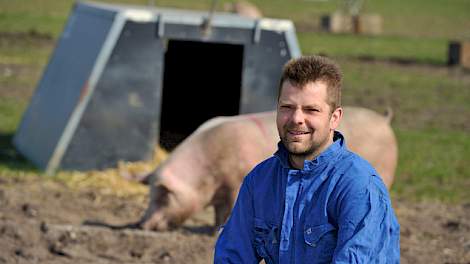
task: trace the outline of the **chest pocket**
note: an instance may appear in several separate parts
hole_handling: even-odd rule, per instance
[[[254,220],[254,244],[257,253],[260,257],[264,259],[267,264],[278,263],[279,247],[279,230],[278,226],[260,219],[256,218]]]
[[[313,226],[306,224],[304,230],[305,254],[306,260],[315,260],[315,263],[331,263],[334,251],[336,247],[337,241],[337,230],[332,224],[327,223],[325,224],[317,225]]]

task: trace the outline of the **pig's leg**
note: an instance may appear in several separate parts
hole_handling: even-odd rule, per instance
[[[235,203],[238,193],[238,189],[234,188],[229,188],[225,187],[219,189],[216,195],[216,199],[214,199],[213,204],[215,211],[215,231],[219,229],[225,222],[228,218]]]
[[[215,214],[215,227],[214,225],[215,230],[217,230],[224,224],[226,220],[229,216],[231,211],[231,207],[228,203],[222,204],[224,203],[220,203],[218,204],[214,204]]]

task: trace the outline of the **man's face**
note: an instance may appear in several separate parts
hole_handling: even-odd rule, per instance
[[[277,109],[277,127],[282,142],[292,156],[297,156],[306,159],[313,159],[330,145],[333,140],[333,131],[339,124],[339,120],[341,117],[341,109],[335,111],[331,115],[331,109],[327,102],[327,87],[326,83],[322,81],[310,82],[303,87],[299,87],[292,85],[289,81],[285,81],[282,86]]]

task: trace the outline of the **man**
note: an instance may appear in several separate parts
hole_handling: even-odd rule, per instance
[[[257,165],[244,179],[234,208],[216,243],[214,263],[259,263],[263,258],[267,264],[276,263],[399,263],[399,226],[393,211],[387,190],[378,174],[367,161],[346,149],[345,138],[335,130],[340,123],[343,111],[340,105],[342,76],[338,66],[333,62],[323,57],[311,56],[291,60],[284,67],[280,84],[277,112],[277,126],[281,141],[274,156]]]

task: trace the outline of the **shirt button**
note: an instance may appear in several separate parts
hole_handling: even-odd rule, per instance
[[[308,235],[312,233],[311,227],[310,229],[309,227],[306,231],[306,235],[307,233]]]
[[[316,247],[317,245],[318,244],[314,243],[313,242],[312,247]]]

